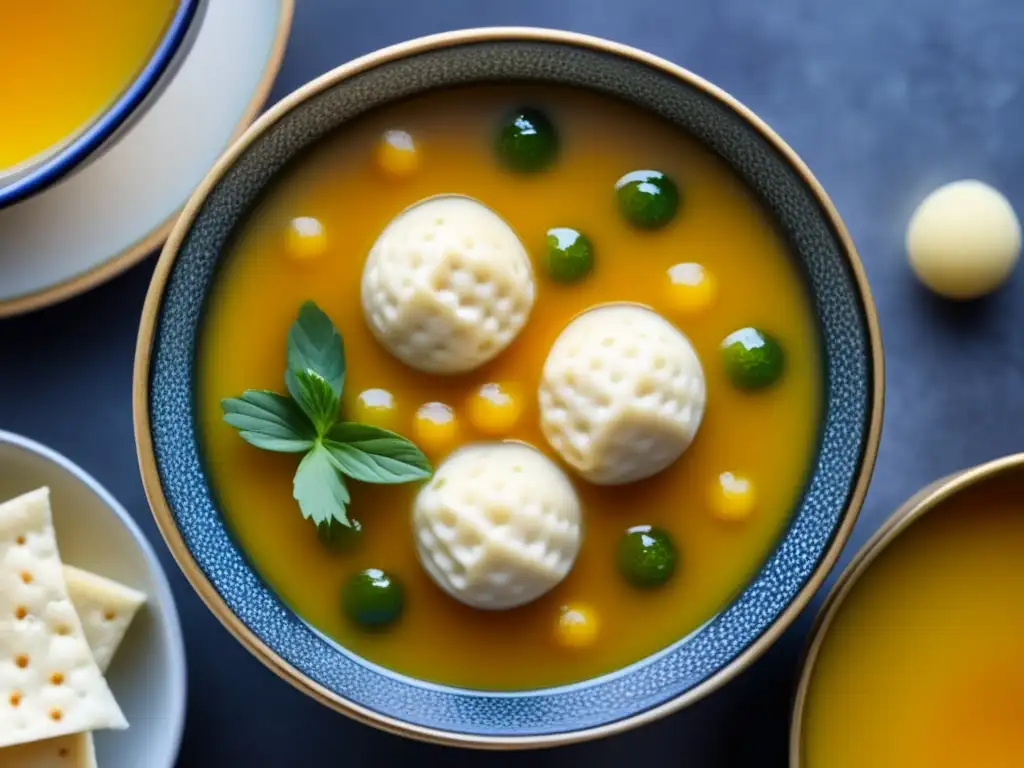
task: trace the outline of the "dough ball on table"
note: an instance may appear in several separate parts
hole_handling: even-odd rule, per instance
[[[420,562],[437,584],[457,600],[479,609],[508,609],[531,602],[561,582],[573,566],[581,544],[581,515],[579,501],[569,479],[556,464],[532,447],[520,442],[470,444],[455,451],[437,468],[431,482],[422,488],[415,501],[413,515],[414,534]]]
[[[385,348],[412,368],[431,373],[454,374],[473,370],[494,358],[511,343],[525,325],[535,300],[534,278],[529,257],[517,235],[496,213],[473,199],[456,196],[429,198],[408,208],[389,223],[371,248],[362,277],[362,305],[371,331]]]
[[[948,298],[961,300],[977,298],[998,288],[1008,277],[1018,261],[1021,245],[1021,227],[1013,208],[1001,193],[980,181],[964,180],[948,184],[932,192],[918,207],[910,220],[906,237],[906,246],[911,266],[918,278],[933,291]]]
[[[702,421],[705,405],[705,377],[697,355],[688,339],[669,322],[651,310],[636,305],[616,304],[591,309],[574,319],[557,338],[545,361],[539,392],[542,430],[550,444],[579,474],[592,483],[604,485],[629,483],[654,475],[673,463],[690,445]]]

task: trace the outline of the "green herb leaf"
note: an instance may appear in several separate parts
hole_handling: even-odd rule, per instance
[[[240,436],[249,443],[264,450],[295,453],[306,451],[312,447],[316,435],[309,419],[291,398],[264,390],[247,390],[240,397],[223,399],[221,403],[225,421],[240,430]]]
[[[338,398],[327,381],[319,374],[311,370],[307,370],[296,374],[298,390],[298,403],[305,415],[309,417],[316,429],[317,436],[323,436],[334,423],[338,415],[339,405]]]
[[[433,473],[428,459],[411,441],[395,433],[365,424],[337,422],[346,370],[343,339],[329,317],[310,300],[302,305],[288,335],[285,379],[290,397],[269,391],[247,390],[241,397],[222,400],[225,421],[238,429],[242,438],[262,449],[281,452],[305,453],[293,477],[293,495],[306,519],[314,521],[323,537],[332,538],[340,527],[358,531],[360,525],[346,514],[350,499],[345,477],[376,484],[396,484],[427,478]]]
[[[412,442],[398,434],[370,425],[348,422],[343,422],[332,426],[323,443],[335,467],[346,475],[360,481],[381,484],[398,484],[430,477],[432,470],[429,460]]]
[[[350,499],[344,478],[335,467],[327,450],[323,445],[318,444],[301,460],[293,481],[293,496],[298,503],[304,518],[311,519],[317,525],[332,522],[347,526],[351,525],[347,516],[346,507]]]
[[[313,301],[306,301],[300,308],[297,318],[290,330],[287,341],[287,368],[285,379],[288,391],[296,401],[302,402],[297,378],[300,373],[310,370],[320,375],[333,390],[336,400],[340,398],[344,384],[345,368],[344,344],[340,334],[328,316]]]

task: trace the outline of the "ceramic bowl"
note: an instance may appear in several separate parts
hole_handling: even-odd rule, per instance
[[[817,615],[804,657],[793,708],[790,732],[790,768],[801,768],[804,763],[803,735],[805,708],[819,653],[832,624],[841,611],[846,599],[877,558],[905,531],[928,513],[952,498],[975,486],[997,478],[1024,474],[1024,452],[990,461],[952,474],[929,484],[912,496],[897,509],[862,546],[844,569],[829,592]]]
[[[185,718],[186,692],[186,667],[182,634],[173,596],[159,561],[147,539],[123,507],[86,472],[61,455],[24,437],[0,431],[0,500],[6,500],[40,487],[49,486],[56,533],[62,561],[113,579],[143,592],[148,601],[135,617],[105,677],[130,724],[128,730],[96,732],[97,763],[105,768],[173,768],[176,764]]]
[[[164,35],[134,80],[107,109],[84,127],[61,142],[12,169],[0,169],[0,209],[36,194],[84,165],[112,143],[120,133],[142,114],[158,93],[168,82],[187,49],[208,0],[177,0],[177,7]],[[53,98],[60,98],[60,94],[53,94]]]
[[[0,258],[0,318],[25,313],[63,301],[109,280],[148,256],[163,243],[179,211],[220,154],[245,130],[262,110],[283,58],[294,9],[294,0],[255,0],[244,3],[205,3],[188,32],[194,39],[175,61],[172,81],[158,86],[153,102],[120,131],[116,141],[71,177],[8,209],[0,210],[0,242],[5,253],[18,254],[18,258]],[[203,118],[181,131],[181,115],[202,114]]]
[[[531,747],[576,741],[621,731],[690,704],[736,675],[773,642],[809,599],[836,558],[860,508],[875,457],[882,412],[883,362],[876,316],[859,260],[834,208],[807,168],[763,122],[727,94],[675,65],[632,48],[572,33],[505,27],[447,33],[391,47],[346,64],[299,89],[270,110],[222,157],[185,209],[161,256],[144,310],[137,351],[134,396],[137,446],[147,494],[167,543],[196,590],[234,635],[278,674],[323,703],[360,720],[401,734],[450,744],[500,748]],[[808,484],[783,538],[746,589],[727,607],[698,630],[663,651],[618,672],[571,686],[510,694],[457,689],[417,681],[371,665],[324,638],[281,603],[250,566],[225,526],[202,465],[193,406],[194,363],[206,299],[227,244],[265,190],[297,155],[342,124],[377,106],[446,86],[497,81],[560,83],[593,90],[634,103],[677,125],[723,157],[771,210],[804,274],[819,322],[828,380],[819,449]]]

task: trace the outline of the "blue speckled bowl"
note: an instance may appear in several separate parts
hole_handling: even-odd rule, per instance
[[[144,310],[137,352],[134,401],[138,450],[146,490],[161,530],[187,577],[213,611],[248,648],[285,679],[326,704],[363,721],[397,733],[451,744],[511,748],[563,743],[609,734],[653,719],[691,703],[731,678],[768,647],[805,605],[836,558],[861,506],[876,452],[882,413],[882,354],[876,316],[858,258],[834,208],[806,167],[756,116],[718,89],[672,64],[630,48],[570,33],[525,29],[487,29],[444,34],[389,48],[347,64],[308,84],[270,110],[223,157],[188,204],[161,257]],[[200,460],[193,405],[194,361],[205,300],[226,245],[263,190],[292,158],[346,121],[374,107],[439,87],[477,82],[512,81],[569,83],[626,99],[680,126],[727,160],[773,212],[804,272],[820,322],[827,369],[827,396],[819,452],[807,490],[782,541],[749,586],[725,610],[677,644],[622,671],[571,686],[512,694],[455,689],[416,681],[365,662],[328,641],[283,605],[247,564],[219,514]]]
[[[162,37],[148,60],[130,84],[109,107],[79,131],[58,144],[12,168],[0,168],[0,210],[40,192],[101,154],[102,148],[111,144],[130,123],[138,119],[160,91],[159,85],[168,83],[176,65],[181,61],[197,31],[205,8],[204,0],[177,0],[177,6]],[[61,98],[61,94],[53,94],[52,98]]]

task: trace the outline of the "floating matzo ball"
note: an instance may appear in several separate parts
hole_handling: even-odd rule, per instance
[[[605,485],[629,483],[656,474],[674,462],[691,443],[701,423],[705,405],[705,380],[701,364],[689,340],[669,322],[648,308],[628,304],[610,304],[587,311],[571,321],[556,340],[544,364],[539,393],[542,429],[551,446],[587,481]]]
[[[549,591],[566,577],[573,565],[582,542],[580,505],[571,482],[555,463],[531,446],[514,442],[471,444],[455,451],[437,469],[431,481],[421,489],[414,503],[413,524],[417,551],[423,567],[440,587],[464,604],[483,609],[507,609],[528,603]]]
[[[521,332],[533,307],[535,291],[533,273],[528,253],[512,228],[491,209],[470,198],[452,195],[426,199],[403,211],[389,223],[372,247],[362,275],[362,304],[371,332],[385,348],[410,367],[429,373],[454,374],[471,371],[497,356]]]

